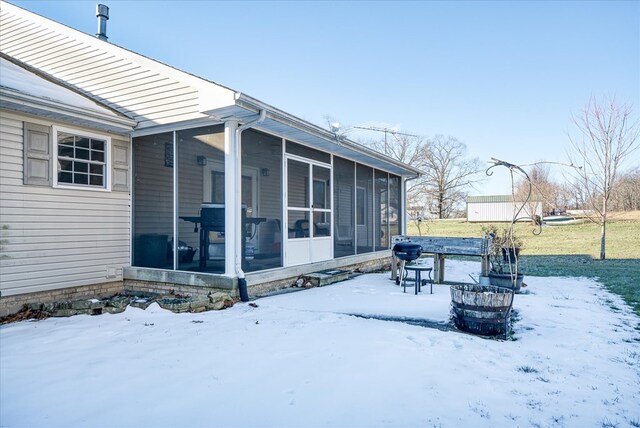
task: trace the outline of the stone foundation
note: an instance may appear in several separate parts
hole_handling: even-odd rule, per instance
[[[171,294],[198,297],[207,297],[212,294],[221,292],[226,294],[231,298],[238,298],[237,289],[230,290],[213,287],[197,286],[186,285],[147,281],[124,279],[124,293],[129,295],[150,296]]]
[[[0,297],[0,317],[16,313],[25,306],[61,302],[71,302],[86,299],[103,299],[119,294],[124,295],[146,297],[166,297],[172,299],[186,297],[192,298],[199,301],[216,300],[215,306],[221,305],[218,301],[229,302],[238,300],[237,280],[229,278],[218,278],[219,287],[211,286],[218,284],[214,280],[205,285],[189,285],[138,279],[127,279],[120,281],[39,292]],[[309,273],[301,273],[295,276],[270,280],[259,274],[255,278],[247,277],[249,294],[250,298],[262,297],[287,288],[302,286],[315,286]],[[390,268],[390,257],[382,257],[337,267],[339,270],[353,272],[368,272]],[[325,267],[335,269],[334,265]],[[193,307],[188,310],[193,311],[197,308]],[[208,308],[204,310],[221,308]],[[179,273],[184,276],[189,274]],[[228,307],[228,302],[223,305]]]
[[[74,287],[53,290],[0,297],[0,316],[4,316],[15,313],[22,309],[25,305],[41,303],[41,304],[57,302],[94,298],[105,298],[124,292],[123,281],[112,282]]]

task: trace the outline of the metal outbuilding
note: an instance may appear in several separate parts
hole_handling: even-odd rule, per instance
[[[520,201],[516,201],[512,195],[491,195],[489,196],[471,196],[467,197],[467,220],[470,222],[494,222],[511,221],[521,208],[522,209],[517,216],[519,221],[529,220],[535,216],[542,216],[542,201],[532,201],[526,202]]]

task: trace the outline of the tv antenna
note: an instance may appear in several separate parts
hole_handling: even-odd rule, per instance
[[[388,146],[387,139],[387,134],[391,134],[395,136],[398,135],[402,135],[407,136],[414,137],[418,138],[418,135],[400,132],[393,129],[388,128],[384,127],[385,128],[371,126],[367,127],[357,126],[352,127],[354,128],[366,130],[377,132],[384,132],[384,154],[387,155],[388,149],[387,151]]]

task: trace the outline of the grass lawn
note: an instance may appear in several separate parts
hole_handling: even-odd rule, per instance
[[[529,274],[539,276],[583,276],[597,278],[611,291],[622,296],[638,315],[640,315],[640,211],[616,217],[607,225],[607,260],[599,261],[599,251],[600,227],[590,222],[563,226],[543,227],[541,235],[534,235],[532,226],[525,223],[516,224],[516,233],[523,241],[523,247],[521,261],[522,270]],[[469,223],[463,220],[437,220],[425,222],[421,225],[422,236],[446,236],[481,237],[483,223]],[[415,224],[408,224],[408,235],[418,235],[418,229]],[[499,228],[506,227],[508,223],[495,223]]]

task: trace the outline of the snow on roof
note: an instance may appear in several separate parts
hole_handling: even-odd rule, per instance
[[[41,76],[4,58],[0,58],[0,87],[38,98],[50,100],[74,107],[93,111],[116,118],[123,117],[110,109],[102,106],[96,102],[74,91]]]

